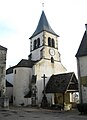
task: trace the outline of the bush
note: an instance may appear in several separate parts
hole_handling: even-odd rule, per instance
[[[81,112],[81,115],[82,113],[87,114],[87,103],[79,103],[81,104],[77,104],[78,111]]]

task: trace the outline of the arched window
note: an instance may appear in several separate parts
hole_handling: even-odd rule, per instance
[[[56,48],[55,47],[55,42],[53,38],[52,39],[52,47]]]
[[[52,38],[48,37],[48,46],[52,47],[51,46],[51,39]]]
[[[34,48],[34,50],[40,47],[40,38],[36,39],[38,40],[34,40],[33,50]]]
[[[55,42],[53,38],[51,39],[49,36],[48,38],[48,46],[56,48],[55,47]]]
[[[34,49],[36,49],[36,42],[38,41],[34,40],[34,47],[33,45]]]
[[[37,46],[39,49],[40,45],[40,38],[38,38],[37,41]]]

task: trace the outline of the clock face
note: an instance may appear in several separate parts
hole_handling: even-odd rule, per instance
[[[49,52],[52,57],[53,55],[54,57],[55,53],[54,49],[50,49]]]

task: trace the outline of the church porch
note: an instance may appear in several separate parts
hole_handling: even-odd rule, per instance
[[[64,110],[69,110],[73,107],[75,106],[76,102],[74,98],[74,94],[78,93],[78,82],[74,73],[63,73],[65,74],[52,75],[49,80],[46,86],[45,91],[46,89],[46,94],[48,94],[53,93],[54,95],[54,104],[59,105],[61,105]]]

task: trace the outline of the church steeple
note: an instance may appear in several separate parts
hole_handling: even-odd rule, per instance
[[[49,24],[45,14],[43,10],[39,21],[39,22],[35,31],[31,37],[30,36],[30,40],[32,38],[43,31],[45,31],[57,36],[58,38],[58,35],[54,32]]]
[[[35,60],[45,59],[43,58],[48,59],[53,63],[54,59],[56,61],[60,61],[60,55],[58,51],[58,39],[57,41],[58,36],[53,30],[50,25],[48,21],[44,12],[43,10],[42,13],[38,23],[37,27],[35,31],[30,38],[30,53],[31,57],[30,57],[31,59],[37,61]]]

